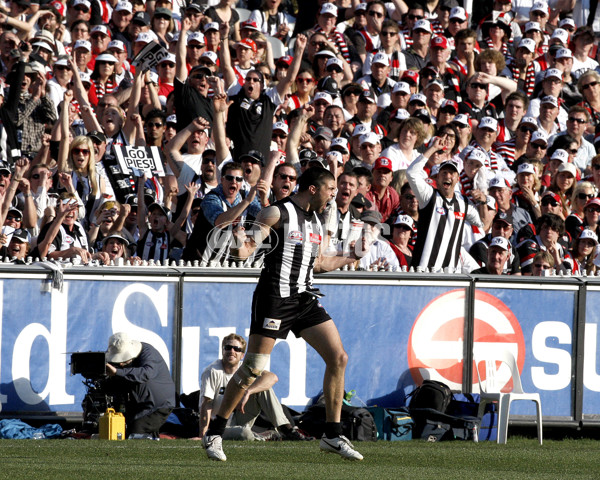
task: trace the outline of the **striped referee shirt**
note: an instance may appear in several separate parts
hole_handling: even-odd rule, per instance
[[[314,261],[319,254],[320,246],[323,240],[323,229],[321,220],[316,212],[308,212],[300,208],[292,200],[291,196],[273,205],[280,210],[280,217],[277,228],[272,229],[268,241],[272,248],[271,252],[265,256],[264,265],[259,282],[259,287],[266,288],[269,294],[283,298],[312,289]]]
[[[459,262],[465,220],[475,226],[484,227],[478,213],[463,195],[457,192],[449,199],[445,197],[436,189],[427,183],[424,168],[428,159],[421,154],[409,167],[406,172],[408,181],[419,203],[419,217],[417,241],[414,250],[412,265],[430,268],[456,267]]]

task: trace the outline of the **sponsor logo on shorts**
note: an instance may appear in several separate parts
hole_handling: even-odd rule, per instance
[[[281,320],[269,318],[265,318],[263,324],[263,329],[270,330],[278,331],[280,329],[281,321]]]

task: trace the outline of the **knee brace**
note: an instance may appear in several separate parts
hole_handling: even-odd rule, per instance
[[[247,390],[256,380],[262,373],[269,360],[270,355],[268,354],[247,353],[242,364],[238,369],[233,376],[232,379],[240,388]]]

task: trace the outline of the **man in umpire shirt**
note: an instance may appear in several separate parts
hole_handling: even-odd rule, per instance
[[[131,339],[126,332],[120,332],[110,336],[108,349],[106,353],[106,370],[112,384],[110,388],[128,395],[125,412],[127,433],[129,435],[136,433],[145,434],[151,434],[157,437],[160,429],[175,406],[175,387],[168,368],[160,353],[152,345]]]

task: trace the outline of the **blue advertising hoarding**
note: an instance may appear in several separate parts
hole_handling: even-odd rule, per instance
[[[518,284],[512,283],[495,284],[476,283],[473,336],[474,340],[474,356],[480,360],[487,356],[493,359],[498,350],[510,350],[517,359],[524,391],[540,393],[544,417],[572,418],[572,376],[575,354],[573,342],[576,323],[575,310],[578,291],[578,286],[552,285]],[[510,412],[515,415],[535,415],[534,402],[516,402]],[[509,385],[510,373],[507,367],[498,363],[496,374],[502,384]],[[474,391],[477,391],[477,378],[474,371]]]
[[[583,385],[583,415],[591,419],[598,420],[600,412],[600,360],[598,352],[600,323],[600,310],[598,307],[600,304],[600,286],[594,285],[587,288],[586,295],[586,307],[584,341],[584,355],[582,381]]]
[[[0,398],[3,412],[81,412],[81,402],[85,393],[81,375],[70,376],[70,352],[83,351],[101,351],[106,350],[110,334],[119,331],[128,331],[135,339],[154,344],[170,366],[172,361],[174,330],[175,293],[176,283],[158,278],[91,279],[87,276],[79,280],[72,277],[65,280],[62,291],[51,288],[44,277],[4,278],[0,283],[2,331],[1,329]]]

